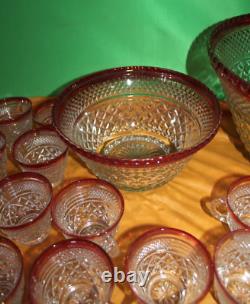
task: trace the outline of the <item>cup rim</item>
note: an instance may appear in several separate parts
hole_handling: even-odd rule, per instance
[[[246,183],[244,182],[249,182],[249,184],[250,184],[250,176],[245,176],[238,178],[238,179],[231,183],[227,192],[226,201],[227,207],[231,217],[233,218],[233,220],[237,222],[241,227],[246,229],[250,229],[250,226],[241,221],[240,219],[235,213],[232,209],[229,203],[229,195],[240,185]]]
[[[230,238],[237,234],[250,234],[250,229],[238,229],[240,230],[236,230],[228,232],[218,241],[215,247],[214,256],[214,271],[215,277],[221,288],[224,292],[224,293],[233,304],[238,304],[238,303],[234,297],[229,294],[229,293],[222,282],[218,273],[216,265],[216,259],[218,255],[218,253],[223,244]]]
[[[12,152],[12,157],[17,164],[23,167],[30,168],[40,168],[51,165],[66,157],[67,151],[68,153],[68,148],[64,141],[63,141],[54,128],[49,126],[44,126],[46,127],[42,127],[35,129],[29,130],[21,135],[17,138],[13,145]],[[54,158],[43,162],[42,163],[30,164],[22,161],[17,158],[17,152],[20,145],[22,145],[22,141],[26,138],[39,136],[43,136],[43,133],[48,133],[48,132],[52,133],[59,138],[61,142],[65,145],[65,149],[64,150],[61,154]]]
[[[26,97],[21,97],[17,96],[19,97],[9,97],[0,99],[0,105],[6,103],[10,103],[14,101],[18,103],[20,103],[24,101],[27,103],[28,107],[28,109],[19,115],[15,118],[11,118],[3,120],[0,120],[0,125],[2,125],[11,124],[20,120],[29,114],[32,113],[32,103],[30,99]]]
[[[4,151],[6,147],[6,139],[5,135],[1,132],[0,133],[0,139],[4,140],[3,141],[3,143],[2,148],[0,145],[0,153],[2,154]]]
[[[90,179],[79,179],[75,181],[72,182],[61,189],[54,197],[52,201],[51,207],[51,211],[52,221],[55,227],[62,233],[66,235],[71,237],[89,240],[91,241],[97,237],[100,237],[105,235],[112,231],[119,223],[124,213],[124,199],[120,191],[114,186],[106,181],[99,179],[94,179],[88,178]],[[60,204],[61,200],[60,201],[61,196],[67,192],[68,190],[73,188],[79,185],[89,185],[87,184],[105,186],[105,188],[110,190],[111,192],[116,194],[116,195],[119,199],[120,211],[119,215],[114,223],[103,231],[97,234],[93,235],[86,236],[77,234],[78,233],[69,232],[63,227],[59,224],[57,220],[56,213],[57,205]]]
[[[47,178],[40,174],[32,172],[19,172],[21,173],[14,174],[6,177],[1,180],[0,181],[0,189],[5,185],[14,181],[22,180],[24,178],[29,179],[33,181],[39,181],[48,186],[48,191],[50,194],[50,199],[47,205],[38,216],[31,221],[19,225],[11,226],[1,226],[0,224],[0,229],[4,230],[5,231],[10,231],[22,229],[34,224],[36,222],[42,218],[47,212],[50,208],[53,197],[53,192],[51,183],[49,182]]]
[[[125,272],[128,273],[129,271],[129,264],[133,256],[135,251],[142,246],[145,240],[152,236],[161,235],[174,235],[181,236],[187,239],[188,242],[191,242],[197,246],[201,251],[207,263],[208,271],[208,276],[206,284],[200,296],[191,303],[198,303],[206,296],[210,289],[213,281],[213,275],[214,267],[212,259],[207,249],[203,243],[191,234],[185,231],[179,229],[163,226],[161,227],[157,227],[149,230],[144,233],[140,236],[134,241],[133,241],[128,250],[125,260]],[[146,303],[137,293],[129,282],[129,285],[134,295],[139,299],[141,303]]]
[[[100,257],[105,263],[109,269],[112,274],[112,278],[113,278],[113,263],[111,259],[107,253],[98,245],[92,242],[87,240],[75,239],[68,240],[63,240],[51,245],[42,252],[36,259],[31,268],[29,279],[29,284],[30,288],[29,289],[28,296],[32,304],[36,304],[37,302],[33,295],[34,285],[34,278],[36,278],[39,272],[42,268],[44,264],[52,257],[59,252],[69,249],[77,248],[81,248],[89,250]],[[114,283],[113,279],[112,279],[110,283],[110,293],[111,295],[114,287]]]
[[[242,94],[249,98],[250,90],[250,83],[249,83],[241,78],[236,74],[224,65],[215,54],[215,49],[217,44],[220,39],[224,37],[228,32],[236,28],[244,26],[250,26],[250,14],[246,14],[227,19],[221,22],[214,30],[211,35],[208,48],[208,52],[210,57],[211,62],[214,68],[220,76],[228,80],[231,84],[234,87]]]
[[[57,97],[51,97],[53,98],[42,101],[34,110],[33,113],[33,118],[34,122],[40,126],[41,127],[51,126],[53,124],[48,124],[41,122],[38,119],[37,121],[37,116],[39,113],[40,112],[44,110],[48,107],[50,106],[54,107],[53,106],[57,99]]]
[[[137,168],[157,166],[162,165],[180,160],[190,156],[210,142],[216,134],[220,124],[221,115],[221,111],[219,103],[215,95],[201,82],[189,76],[179,72],[164,68],[144,66],[128,66],[109,69],[93,73],[83,77],[72,83],[64,89],[58,98],[58,102],[53,106],[52,114],[53,124],[58,133],[62,138],[74,151],[90,160],[106,165],[122,167]],[[87,87],[92,84],[97,84],[103,81],[111,80],[120,77],[137,77],[135,76],[156,77],[167,80],[167,79],[181,83],[188,86],[194,90],[204,98],[209,106],[213,109],[213,126],[211,131],[203,141],[185,150],[162,156],[158,156],[150,158],[140,159],[123,159],[104,156],[98,153],[85,150],[66,136],[60,129],[60,124],[59,124],[64,106],[63,101],[81,89]]]
[[[24,266],[23,257],[20,250],[15,243],[8,239],[2,236],[0,236],[0,246],[2,242],[3,243],[11,247],[16,253],[18,257],[20,264],[20,272],[18,278],[14,287],[10,293],[8,295],[6,299],[4,299],[4,301],[8,301],[12,298],[19,286],[21,282],[23,276]]]

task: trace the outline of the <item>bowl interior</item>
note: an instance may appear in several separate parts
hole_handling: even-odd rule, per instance
[[[248,25],[233,27],[233,28],[223,32],[219,35],[214,51],[215,55],[220,62],[229,70],[248,83],[250,80],[250,59],[249,55],[250,43],[250,24]]]
[[[62,98],[55,108],[56,126],[64,136],[72,143],[85,151],[101,154],[109,157],[123,159],[142,159],[165,155],[185,150],[197,145],[205,140],[215,128],[215,121],[214,108],[211,104],[208,97],[184,82],[166,78],[164,74],[159,73],[155,76],[150,76],[143,74],[120,75],[113,77],[94,80],[77,88]]]

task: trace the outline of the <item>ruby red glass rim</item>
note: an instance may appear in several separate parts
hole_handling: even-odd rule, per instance
[[[250,226],[249,226],[241,221],[241,220],[235,213],[232,209],[229,202],[229,196],[236,188],[242,184],[247,183],[249,183],[249,189],[250,187],[250,176],[243,176],[234,181],[229,187],[229,188],[227,192],[226,202],[228,209],[229,212],[231,216],[241,227],[246,229],[250,229]]]
[[[34,280],[39,274],[39,273],[48,260],[60,252],[70,249],[75,249],[79,248],[86,249],[92,252],[97,255],[104,261],[113,277],[113,263],[111,259],[107,253],[98,245],[94,243],[87,240],[75,239],[71,239],[69,240],[64,240],[57,243],[51,245],[40,254],[33,264],[31,270],[29,281],[29,298],[32,304],[38,303],[33,295],[35,285]],[[114,289],[114,284],[113,279],[110,284],[110,292],[112,293],[113,287]]]
[[[158,235],[160,237],[166,235],[174,235],[184,237],[190,243],[195,244],[195,246],[199,248],[207,263],[208,271],[208,276],[207,283],[203,291],[199,297],[192,303],[199,303],[206,295],[209,291],[211,287],[213,280],[213,273],[214,269],[213,262],[209,253],[207,249],[203,243],[191,234],[182,230],[174,228],[166,227],[156,227],[144,233],[135,240],[130,246],[127,253],[125,260],[125,270],[127,274],[130,270],[129,265],[135,251],[136,251],[143,246],[145,241],[151,237]],[[134,294],[142,303],[147,304],[137,293],[130,284],[131,289]]]
[[[250,90],[250,83],[242,79],[232,71],[223,64],[220,59],[216,56],[215,51],[216,46],[220,39],[223,39],[224,36],[232,30],[241,27],[246,26],[250,26],[250,14],[245,14],[247,15],[243,15],[228,19],[220,23],[214,30],[211,35],[210,42],[208,49],[209,56],[212,63],[214,67],[217,72],[222,78],[226,78],[231,84],[234,87],[242,94],[249,98]]]
[[[31,100],[26,97],[10,97],[6,98],[0,99],[0,106],[3,104],[7,104],[13,102],[21,103],[25,101],[28,106],[28,108],[24,112],[20,114],[16,117],[15,118],[11,118],[3,120],[0,120],[0,125],[2,125],[11,124],[20,120],[29,114],[32,113],[32,104]]]
[[[50,194],[50,199],[47,205],[41,213],[35,218],[31,221],[19,225],[11,226],[0,226],[0,229],[2,229],[6,231],[10,231],[22,229],[34,224],[44,216],[50,208],[53,197],[53,192],[51,183],[50,183],[46,177],[37,173],[29,172],[22,172],[20,173],[14,174],[6,177],[1,180],[0,181],[0,188],[1,188],[6,185],[6,184],[11,183],[14,181],[21,181],[24,179],[34,181],[32,182],[37,181],[41,182],[48,187],[48,190]]]
[[[18,257],[20,264],[20,272],[18,278],[14,287],[10,293],[8,295],[6,299],[3,300],[5,301],[11,301],[11,299],[14,295],[18,288],[21,282],[23,274],[24,268],[23,257],[19,248],[10,240],[2,236],[0,236],[0,247],[2,243],[3,243],[12,248],[16,253]]]
[[[0,133],[0,141],[2,139],[3,142],[2,147],[0,144],[0,153],[3,153],[6,147],[6,139],[5,135],[1,132]]]
[[[52,220],[57,229],[67,236],[78,238],[83,238],[90,241],[96,238],[96,237],[100,237],[109,233],[118,225],[124,213],[124,199],[120,191],[115,187],[111,184],[106,181],[99,179],[81,179],[72,182],[60,190],[55,196],[52,202],[51,209]],[[79,185],[89,185],[87,184],[95,185],[99,185],[103,186],[108,189],[112,192],[116,194],[116,195],[119,199],[120,211],[119,215],[116,220],[113,224],[103,231],[94,235],[85,236],[75,233],[67,231],[67,230],[58,223],[56,213],[57,205],[60,204],[61,200],[60,201],[61,196],[65,194],[68,190],[73,188]]]
[[[216,265],[216,259],[219,253],[219,251],[220,249],[227,240],[234,237],[235,235],[240,234],[250,234],[250,229],[241,229],[237,230],[231,231],[225,234],[217,243],[215,247],[214,260],[214,273],[217,280],[217,281],[227,297],[229,298],[232,303],[237,304],[239,304],[238,303],[235,298],[231,296],[225,287],[218,273]]]
[[[28,168],[40,168],[51,165],[57,162],[65,157],[68,151],[68,147],[55,130],[55,129],[49,126],[44,126],[46,127],[42,127],[35,129],[30,130],[24,133],[20,136],[16,140],[13,145],[12,154],[12,158],[21,166]],[[47,133],[52,133],[60,139],[65,146],[64,150],[61,154],[54,158],[49,160],[47,160],[41,163],[32,164],[23,162],[17,158],[19,146],[22,145],[23,140],[26,138],[30,138],[38,136],[45,136],[46,138]]]
[[[41,126],[42,127],[50,126],[52,124],[47,124],[42,122],[37,119],[37,114],[38,116],[40,112],[45,111],[48,109],[46,108],[52,106],[56,102],[56,98],[51,98],[53,99],[46,100],[44,101],[35,108],[33,118],[34,122]]]
[[[162,165],[184,159],[199,150],[211,141],[217,132],[220,124],[221,112],[219,104],[215,96],[205,85],[191,77],[182,73],[167,69],[155,67],[139,66],[132,66],[130,67],[122,67],[105,70],[91,74],[81,78],[65,88],[58,98],[58,102],[54,105],[52,113],[53,124],[58,133],[69,146],[80,155],[89,159],[106,165],[126,167],[145,167]],[[188,86],[204,97],[213,110],[214,116],[213,127],[209,135],[200,143],[188,149],[163,156],[159,156],[143,159],[127,159],[113,158],[85,150],[67,137],[60,129],[60,124],[61,116],[64,106],[64,100],[75,94],[81,89],[87,87],[92,84],[96,84],[102,82],[115,79],[126,79],[128,78],[154,77],[158,77],[158,79],[164,80],[168,79],[182,83]]]

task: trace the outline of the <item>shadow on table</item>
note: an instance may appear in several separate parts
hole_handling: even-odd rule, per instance
[[[147,231],[153,228],[157,228],[157,225],[145,225],[141,226],[138,226],[133,228],[126,231],[121,235],[120,236],[117,241],[120,249],[120,253],[118,257],[117,257],[113,260],[114,264],[118,269],[124,271],[125,273],[125,261],[128,250],[131,244],[140,236]],[[118,288],[121,289],[125,296],[121,304],[131,304],[134,300],[135,298],[131,291],[127,282],[123,283],[117,283]]]
[[[223,112],[221,124],[221,127],[223,130],[228,136],[230,141],[235,147],[242,155],[245,158],[249,161],[250,161],[250,153],[245,149],[244,145],[240,139],[240,138],[239,134],[238,134],[234,123],[232,117],[231,113],[226,103],[225,102],[221,102],[221,105]]]

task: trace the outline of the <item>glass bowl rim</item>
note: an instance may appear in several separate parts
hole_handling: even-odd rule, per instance
[[[211,34],[210,39],[208,46],[208,51],[211,62],[214,68],[221,77],[227,79],[234,88],[235,88],[242,94],[249,98],[250,90],[250,83],[244,80],[237,75],[223,64],[220,59],[216,56],[215,51],[216,46],[219,41],[229,32],[234,29],[246,26],[250,26],[250,14],[242,15],[227,19],[218,24],[215,28]]]
[[[189,76],[179,72],[164,68],[144,66],[129,66],[125,67],[121,67],[104,70],[90,74],[79,79],[65,88],[58,98],[58,102],[53,106],[52,115],[53,125],[58,133],[68,145],[78,154],[90,160],[106,165],[135,168],[138,167],[142,168],[145,167],[162,165],[180,160],[190,156],[210,142],[216,134],[220,125],[221,111],[219,103],[215,95],[204,84]],[[95,84],[104,81],[115,79],[122,76],[125,80],[128,77],[136,77],[134,76],[157,77],[161,79],[167,79],[182,83],[190,87],[199,94],[204,97],[209,105],[213,110],[213,126],[208,136],[201,142],[194,146],[185,150],[162,156],[158,156],[150,158],[140,159],[129,159],[113,158],[102,155],[98,153],[85,150],[70,139],[60,130],[59,124],[60,118],[64,105],[64,100],[82,88],[94,83]]]
[[[72,182],[64,187],[54,196],[51,207],[51,211],[52,219],[53,223],[58,230],[62,233],[68,236],[76,238],[90,240],[90,241],[96,238],[96,237],[100,237],[105,235],[111,232],[119,223],[124,213],[124,199],[120,191],[113,185],[106,181],[100,179],[96,179],[95,178],[91,179],[79,179]],[[114,223],[106,229],[98,234],[86,236],[82,236],[79,234],[72,232],[67,231],[66,229],[59,224],[57,218],[55,214],[56,213],[57,205],[61,203],[60,199],[63,194],[67,193],[68,190],[73,188],[79,185],[81,186],[83,185],[87,185],[90,184],[95,185],[99,185],[103,186],[111,192],[115,193],[119,200],[120,211],[118,216]]]
[[[130,268],[129,265],[135,251],[143,246],[144,241],[153,236],[162,236],[166,235],[181,236],[187,240],[187,242],[195,244],[200,250],[203,256],[207,263],[208,270],[208,274],[207,281],[204,288],[202,292],[193,303],[199,303],[207,294],[212,286],[213,278],[214,267],[212,259],[209,252],[205,246],[201,241],[191,234],[183,230],[167,227],[162,226],[162,227],[151,228],[151,229],[145,232],[133,241],[128,250],[125,259],[125,272],[128,273]],[[129,284],[131,289],[133,293],[141,302],[146,304],[146,302],[138,295],[136,291],[131,284]]]

